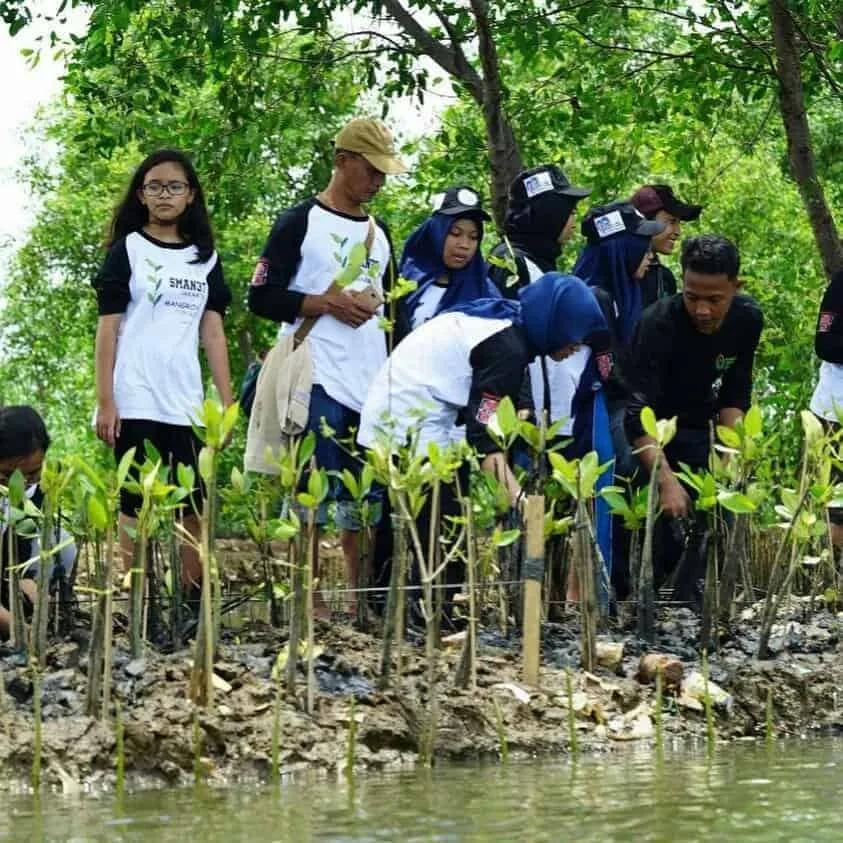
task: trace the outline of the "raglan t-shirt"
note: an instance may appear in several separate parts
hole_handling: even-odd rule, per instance
[[[529,371],[533,402],[537,419],[547,409],[549,425],[562,420],[559,434],[567,436],[572,435],[574,424],[573,401],[586,366],[592,354],[591,348],[583,344],[574,354],[561,361],[556,361],[549,357],[538,358],[529,364]],[[535,262],[523,255],[520,259],[532,283],[545,274]]]
[[[817,415],[829,421],[839,422],[839,413],[843,415],[843,271],[834,274],[823,296],[815,334],[815,351],[821,362],[818,382],[811,400],[810,408]]]
[[[304,296],[324,294],[346,264],[352,247],[358,243],[365,243],[369,230],[369,217],[347,215],[329,208],[313,197],[284,212],[275,223],[254,272],[249,292],[249,308],[258,315],[285,324],[280,333],[285,334],[296,331],[301,321],[300,312]],[[371,381],[386,358],[385,334],[379,323],[382,307],[375,316],[356,329],[327,314],[318,319],[308,336],[313,363],[313,382],[322,386],[331,398],[349,409],[360,411]],[[383,294],[387,286],[392,251],[388,233],[382,223],[377,221],[372,247],[359,275],[345,290],[363,290],[370,283]]]
[[[394,445],[403,446],[412,430],[418,428],[417,450],[424,454],[430,441],[447,448],[458,414],[462,409],[465,420],[467,442],[483,454],[498,450],[485,429],[504,396],[516,401],[530,356],[523,330],[506,319],[487,319],[458,312],[449,312],[438,315],[409,334],[383,365],[375,377],[362,411],[358,439],[363,447],[372,447],[380,438]]]
[[[224,315],[232,296],[224,281],[221,263],[215,252],[205,263],[192,263],[198,254],[195,246],[160,242],[143,232],[133,232],[112,245],[100,270],[92,282],[97,294],[99,315],[123,314],[119,328],[114,371],[114,400],[121,418],[149,420],[184,426],[194,423],[203,401],[203,384],[198,352],[200,322],[207,309]]]
[[[624,377],[631,394],[624,422],[631,442],[645,434],[639,420],[643,406],[650,406],[658,419],[677,416],[680,429],[705,430],[719,411],[725,408],[737,408],[745,411],[750,407],[754,357],[763,325],[763,315],[756,302],[747,295],[736,295],[721,327],[713,334],[703,334],[696,330],[685,308],[682,293],[655,303],[643,313],[630,347]]]

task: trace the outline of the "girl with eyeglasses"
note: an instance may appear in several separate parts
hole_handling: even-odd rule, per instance
[[[143,462],[145,439],[150,442],[173,471],[180,462],[193,468],[198,479],[197,457],[202,446],[192,428],[198,417],[204,395],[198,348],[201,340],[215,385],[225,406],[232,402],[228,356],[222,318],[231,299],[217,252],[201,186],[194,167],[184,152],[165,148],[149,155],[138,167],[113,218],[106,259],[92,283],[97,293],[99,315],[96,338],[96,373],[97,405],[95,421],[97,436],[113,448],[118,461],[132,446],[136,448],[136,462]],[[134,525],[141,498],[121,491],[120,540],[126,570],[132,566],[133,542],[125,527]],[[194,599],[201,579],[201,566],[195,549],[182,545],[182,582]],[[198,537],[198,520],[190,508],[185,513],[184,526]],[[197,479],[193,502],[197,506],[201,489]]]

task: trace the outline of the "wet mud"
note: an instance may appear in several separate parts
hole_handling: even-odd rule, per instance
[[[697,642],[699,622],[689,609],[661,609],[655,644],[649,646],[621,627],[600,636],[601,665],[592,674],[580,670],[577,618],[543,625],[541,682],[537,689],[520,683],[520,640],[517,631],[479,630],[476,691],[460,690],[454,684],[463,641],[445,639],[438,658],[437,727],[433,760],[495,758],[506,748],[509,757],[568,754],[571,750],[571,707],[580,751],[606,752],[631,741],[656,743],[655,687],[640,670],[642,654],[658,652],[674,663],[661,708],[664,740],[704,739],[706,730]],[[126,777],[130,787],[191,783],[196,775],[218,782],[264,780],[269,776],[277,683],[271,673],[286,634],[256,621],[238,631],[225,630],[216,663],[217,689],[213,710],[195,709],[188,700],[190,650],[164,655],[150,649],[143,659],[131,660],[125,641],[117,637],[112,691],[123,712]],[[415,765],[430,710],[422,633],[410,631],[402,649],[402,674],[389,689],[379,689],[380,637],[356,631],[348,622],[318,622],[314,713],[305,713],[306,673],[300,669],[296,698],[281,695],[279,752],[282,775],[315,768],[335,775],[347,765],[351,717],[355,720],[354,766],[357,771],[392,769]],[[747,608],[710,658],[710,691],[718,740],[763,738],[771,722],[777,737],[840,729],[843,719],[838,692],[843,680],[843,655],[840,645],[843,616],[795,597],[782,611],[771,640],[772,659],[757,662],[757,610]],[[85,716],[86,631],[78,628],[70,638],[53,644],[41,683],[44,782],[66,791],[113,788],[115,781],[115,723]],[[1,688],[0,745],[4,788],[20,787],[29,779],[34,743],[32,676],[20,654],[0,649]]]

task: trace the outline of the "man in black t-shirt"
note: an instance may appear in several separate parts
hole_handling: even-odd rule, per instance
[[[631,202],[647,219],[663,222],[666,227],[664,231],[654,236],[652,240],[653,258],[645,276],[640,281],[643,309],[661,299],[674,295],[677,291],[676,280],[671,270],[660,262],[658,255],[672,255],[676,241],[681,237],[681,223],[698,220],[703,206],[682,202],[667,184],[644,185],[632,195]]]
[[[657,418],[678,417],[677,435],[665,450],[666,460],[661,463],[658,482],[662,512],[674,519],[689,516],[691,505],[689,494],[674,473],[681,461],[698,470],[707,466],[711,440],[710,427],[712,421],[732,428],[751,405],[753,359],[763,325],[763,316],[754,299],[740,293],[738,248],[721,236],[697,236],[684,242],[682,252],[683,292],[657,302],[644,312],[633,340],[625,377],[631,396],[624,425],[628,436],[644,469],[649,473],[655,458],[654,441],[643,431],[639,415],[644,406],[651,406]],[[668,566],[678,561],[666,546],[663,557]],[[694,578],[689,574],[688,581],[679,584],[686,594]]]

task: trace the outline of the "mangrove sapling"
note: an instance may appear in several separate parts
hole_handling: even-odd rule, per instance
[[[581,609],[581,654],[583,667],[591,671],[596,663],[596,632],[598,619],[597,594],[608,603],[608,572],[597,542],[588,506],[596,498],[598,478],[612,466],[611,462],[600,464],[597,452],[592,450],[581,459],[568,460],[561,453],[551,452],[549,458],[556,489],[573,499],[576,507],[573,525],[574,564],[579,586]]]
[[[169,472],[160,455],[148,440],[145,444],[145,460],[137,468],[137,477],[126,476],[122,487],[142,500],[134,526],[122,525],[124,529],[134,542],[134,554],[130,576],[130,604],[129,608],[130,628],[130,646],[133,659],[143,656],[146,578],[151,539],[157,537],[170,512],[177,507],[190,495],[193,476],[192,468],[180,467],[179,475],[188,485],[175,485],[169,481]]]
[[[401,663],[400,642],[403,635],[403,610],[405,593],[402,584],[406,581],[405,562],[407,555],[406,525],[402,515],[393,510],[392,514],[393,544],[393,556],[384,619],[384,631],[381,658],[379,686],[383,689],[389,687],[392,662],[392,648],[397,634],[398,638],[397,665],[397,674],[400,681]]]
[[[355,711],[356,697],[352,694],[349,704],[348,720],[349,724],[346,755],[345,772],[346,779],[350,782],[353,780],[356,751],[357,724]]]
[[[110,709],[113,653],[113,611],[115,539],[115,526],[119,507],[120,491],[126,481],[135,456],[134,446],[124,454],[115,471],[104,474],[77,457],[76,463],[77,471],[84,485],[90,490],[87,499],[88,519],[97,534],[105,534],[105,553],[99,568],[100,576],[95,587],[102,592],[103,600],[95,603],[95,612],[103,611],[98,626],[102,630],[101,677],[101,706],[93,699],[97,692],[97,683],[89,681],[86,708],[91,716],[96,710],[102,718],[107,717]],[[97,653],[99,641],[92,635],[89,653],[89,673],[95,672],[92,666],[100,663],[100,657]]]
[[[496,722],[498,735],[499,749],[499,755],[501,763],[505,765],[508,761],[508,741],[502,712],[498,700],[493,697],[493,703],[496,715]]]
[[[494,478],[496,482],[496,498],[498,517],[497,529],[503,534],[513,536],[513,540],[498,544],[499,570],[504,583],[520,581],[522,549],[520,539],[521,514],[512,504],[512,494],[496,464]],[[528,429],[536,430],[535,426],[522,423],[510,398],[506,396],[500,402],[487,427],[488,433],[508,462],[508,455],[519,438],[523,438],[530,443]],[[519,624],[523,619],[521,587],[517,586],[503,586],[504,603],[503,624],[512,615]]]
[[[50,602],[50,581],[53,558],[73,539],[68,539],[61,544],[56,544],[57,528],[55,516],[59,508],[60,501],[74,473],[72,465],[64,465],[47,457],[42,468],[40,484],[43,494],[39,528],[40,535],[38,559],[37,593],[30,636],[30,656],[32,663],[41,671],[46,665],[46,653],[47,633]]]
[[[654,716],[656,737],[656,744],[658,752],[661,753],[663,749],[663,669],[660,663],[656,670],[655,695],[656,695]]]
[[[404,632],[405,602],[406,598],[405,585],[409,568],[409,523],[414,517],[406,505],[402,506],[398,500],[413,489],[417,498],[421,498],[421,487],[424,476],[424,457],[415,453],[418,437],[419,423],[412,425],[405,440],[398,443],[392,431],[384,430],[374,445],[366,451],[367,464],[372,467],[374,478],[385,490],[389,498],[392,516],[393,542],[392,560],[384,621],[384,631],[379,686],[384,689],[390,685],[393,656],[396,658],[397,676],[400,682],[402,666],[401,648]],[[397,641],[397,653],[393,654],[393,648]]]
[[[578,756],[579,749],[576,718],[576,714],[573,701],[573,683],[570,668],[566,668],[566,684],[569,738],[569,750],[572,756]]]
[[[467,577],[469,614],[468,621],[468,631],[462,662],[466,665],[460,676],[458,671],[457,683],[459,687],[468,687],[475,692],[477,688],[477,646],[476,641],[477,619],[476,570],[476,546],[474,536],[474,522],[473,503],[470,494],[464,495],[458,475],[455,475],[456,489],[462,512],[461,519],[465,525],[466,535],[466,545],[465,562]]]
[[[213,663],[218,640],[221,611],[221,585],[215,551],[216,514],[217,510],[217,482],[220,453],[229,440],[239,415],[239,406],[236,402],[224,409],[219,402],[209,398],[204,401],[198,424],[195,428],[197,434],[204,443],[198,458],[199,473],[206,487],[200,520],[199,556],[202,572],[199,625],[197,631],[195,652],[190,684],[190,699],[209,708],[213,705]]]
[[[786,530],[778,549],[774,561],[763,612],[759,637],[758,658],[767,658],[769,641],[781,598],[788,590],[798,567],[799,551],[803,544],[824,534],[825,526],[814,510],[818,508],[824,511],[833,496],[833,488],[830,482],[830,467],[825,461],[825,440],[820,422],[809,410],[801,413],[804,433],[803,456],[799,490],[781,489],[781,503],[774,508],[782,520],[779,525]],[[788,565],[784,560],[790,550]],[[819,460],[819,479],[817,475],[817,460]]]
[[[653,555],[655,524],[658,511],[658,487],[661,464],[664,457],[664,449],[675,436],[677,428],[677,417],[667,420],[657,420],[651,407],[644,407],[640,415],[642,427],[647,436],[654,440],[654,444],[644,447],[655,448],[655,453],[649,481],[644,543],[642,551],[640,576],[637,585],[638,623],[638,634],[647,641],[652,642],[655,636],[655,601],[653,571]]]
[[[10,644],[15,650],[24,649],[27,645],[22,596],[20,586],[20,570],[17,550],[19,529],[31,532],[35,529],[30,519],[38,513],[25,495],[25,478],[17,468],[10,477],[6,491],[7,498],[6,529],[5,537],[7,544],[7,577],[9,601],[10,629]],[[28,516],[26,504],[30,503],[30,511]]]
[[[713,754],[716,742],[716,734],[714,725],[713,708],[712,700],[709,690],[709,667],[707,650],[703,648],[702,655],[702,671],[704,687],[704,704],[706,723],[706,732],[707,750],[710,757]]]
[[[276,585],[276,564],[273,558],[272,542],[276,537],[277,520],[269,516],[280,509],[280,484],[265,475],[244,474],[235,466],[231,471],[229,486],[221,490],[220,495],[225,513],[238,523],[242,524],[257,550],[263,575],[262,589],[269,608],[270,624],[279,628],[283,622],[279,594]]]
[[[742,575],[745,599],[751,599],[752,593],[751,577],[745,551],[745,537],[747,526],[747,515],[755,510],[756,506],[748,492],[755,463],[759,453],[762,434],[762,417],[759,406],[752,406],[743,419],[738,419],[734,428],[718,424],[716,430],[717,436],[721,443],[714,448],[724,455],[722,460],[714,460],[715,473],[719,482],[718,501],[726,510],[734,514],[734,522],[730,527],[721,575],[719,597],[720,621],[726,624],[730,620],[738,575]]]
[[[124,792],[125,784],[125,756],[124,727],[122,707],[119,700],[115,700],[115,734],[116,738],[115,742],[116,752],[115,768],[116,772],[116,785],[115,787],[118,798],[121,798]]]
[[[367,592],[371,581],[371,560],[374,543],[373,531],[379,519],[379,508],[370,501],[374,479],[374,472],[371,465],[364,462],[358,479],[347,468],[338,476],[349,493],[360,514],[359,553],[356,576],[356,582],[346,584],[348,588],[354,588],[356,592],[356,621],[361,630],[366,631],[369,623],[368,600]]]
[[[42,733],[42,691],[41,672],[37,665],[33,663],[33,725],[34,729],[33,748],[33,759],[31,771],[31,782],[33,790],[37,792],[40,787],[41,777]]]

